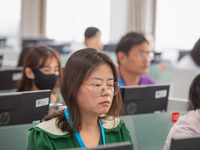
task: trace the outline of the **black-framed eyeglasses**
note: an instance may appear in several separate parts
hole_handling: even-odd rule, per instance
[[[105,88],[104,84],[98,83],[92,84],[86,83],[82,83],[93,87],[93,93],[97,96],[101,96],[107,87],[107,90],[110,90],[113,94],[113,96],[117,94],[120,88],[120,86],[118,82],[112,82],[114,83],[110,83],[106,85],[106,86]]]

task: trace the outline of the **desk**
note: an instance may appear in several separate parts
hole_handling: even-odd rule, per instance
[[[125,123],[131,134],[132,139],[134,144],[134,150],[162,150],[169,131],[173,124],[171,120],[172,112],[168,112],[164,113],[160,113],[156,114],[151,113],[147,114],[134,115],[120,116],[125,122]],[[183,114],[186,112],[182,112],[179,114]]]
[[[162,150],[169,131],[173,124],[171,121],[172,112],[168,112],[164,113],[153,114],[153,113],[148,114],[134,115],[120,116],[125,122],[125,123],[131,134],[131,136],[133,140],[134,146],[134,150]],[[37,124],[24,124],[20,125],[16,125],[0,127],[0,146],[2,150],[25,150],[27,147],[28,142],[29,130],[32,127],[36,125]],[[180,114],[185,114],[185,112],[180,112]]]
[[[28,137],[30,132],[29,131],[30,128],[36,125],[37,124],[23,124],[21,125],[16,125],[6,126],[0,127],[0,149],[5,150],[25,150],[27,149],[28,141]]]

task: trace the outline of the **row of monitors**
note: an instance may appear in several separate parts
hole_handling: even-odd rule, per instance
[[[0,94],[0,126],[18,124],[40,122],[46,113],[48,115],[49,107],[49,99],[51,91],[49,90],[42,90],[40,91],[34,91],[18,92],[4,93]],[[150,86],[125,87],[121,87],[121,91],[123,102],[123,106],[125,111],[125,115],[140,114],[146,113],[165,112],[167,109],[168,97],[169,89],[169,85],[148,85]]]
[[[172,138],[172,140],[170,150],[199,150],[200,148],[200,135],[196,135],[198,136],[189,137],[179,138]],[[90,148],[87,150],[131,150],[132,148],[132,147],[130,142],[121,142],[123,143],[119,143],[109,144],[105,146],[101,146],[94,148]],[[81,150],[81,148],[73,148],[75,149],[70,149],[73,150]]]
[[[46,45],[51,47],[58,51],[58,52],[62,54],[66,53],[70,53],[71,50],[70,47],[71,44],[69,43],[60,43],[62,44],[55,43],[54,39],[42,38],[26,38],[22,40],[22,47],[37,45]],[[105,44],[103,49],[105,50],[103,51],[115,51],[115,45],[117,44]]]
[[[55,44],[53,39],[43,38],[26,38],[22,40],[22,47],[24,47],[32,45],[47,45],[53,48],[59,52],[61,54],[70,53],[71,50],[70,47],[71,44],[70,43],[56,44]],[[116,44],[114,43],[107,43],[109,44],[105,44],[103,50],[106,51],[111,52],[115,52]],[[155,63],[159,63],[161,60],[161,54],[163,53],[159,52],[154,52],[154,59],[150,62]]]
[[[172,74],[173,78],[172,81],[174,88],[172,91],[173,97],[182,98],[188,98],[188,95],[189,87],[194,77],[200,73],[200,70],[198,69],[192,69],[194,70],[188,69],[182,69],[174,68]],[[11,89],[16,88],[16,81],[18,81],[22,76],[21,72],[22,68],[23,67],[15,67],[13,68],[9,68],[3,69],[5,68],[0,68],[0,90],[7,90]],[[1,56],[0,58],[1,60]],[[188,80],[185,80],[186,79]]]
[[[49,100],[51,92],[50,90],[43,90],[39,91],[19,92],[14,93],[0,94],[0,126],[4,126],[17,124],[32,123],[37,123],[41,122],[43,117],[48,113],[49,105]],[[177,138],[173,138],[171,144],[171,150],[191,150],[189,149],[195,150],[199,150],[200,146],[200,136],[193,136],[195,137]],[[105,147],[100,147],[92,148],[89,150],[97,150],[101,149],[110,150],[116,150],[131,149],[131,144],[126,142],[127,143],[118,143],[106,145]],[[149,87],[155,89],[156,89],[155,95],[158,99],[160,98],[164,98],[166,88],[163,89],[163,87],[167,87],[168,90],[168,86],[162,86],[159,88],[156,86],[151,86]],[[124,88],[123,91],[129,93],[131,88],[130,87],[128,88]],[[79,150],[79,148],[75,149],[73,150]],[[146,91],[150,91],[149,89]],[[128,91],[125,90],[128,89]]]
[[[17,124],[38,123],[41,122],[43,117],[48,113],[49,106],[49,102],[51,91],[49,90],[42,90],[40,91],[19,92],[0,94],[0,126],[14,125]],[[200,146],[200,136],[196,135],[198,136],[191,137],[177,138],[173,138],[171,144],[171,150],[191,150],[189,149],[195,150],[199,150]],[[144,91],[148,92],[153,90],[155,95],[154,94],[155,97],[154,102],[152,101],[154,105],[150,104],[150,106],[146,106],[145,110],[146,108],[148,111],[150,107],[159,108],[157,107],[163,105],[159,105],[155,107],[153,106],[157,104],[155,101],[166,101],[164,97],[166,97],[167,91],[169,87],[166,85],[159,86],[155,85],[157,86],[146,86]],[[98,149],[114,150],[131,149],[131,144],[129,143],[116,143],[114,144],[108,145],[104,147],[91,148],[91,150],[100,150]],[[128,98],[132,88],[131,87],[127,87],[127,88],[122,89],[124,95]],[[164,108],[160,107],[161,111]],[[148,95],[151,97],[152,94]],[[126,101],[131,101],[130,99]],[[136,89],[138,88],[134,88],[132,89]],[[79,150],[78,148],[75,150]],[[128,93],[128,95],[125,94]],[[138,100],[139,102],[139,97]]]

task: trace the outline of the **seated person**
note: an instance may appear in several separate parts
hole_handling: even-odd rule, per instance
[[[189,53],[190,54],[186,54],[186,56],[185,56],[179,60],[179,61],[176,66],[176,68],[185,69],[200,69],[200,58],[199,60],[200,56],[200,38],[196,43],[193,48]]]
[[[51,99],[51,103],[55,104],[58,103],[63,103],[61,95],[57,91],[58,87],[59,89],[59,84],[60,76],[62,72],[61,67],[61,62],[59,54],[53,49],[49,47],[45,46],[36,46],[29,50],[25,57],[23,62],[22,79],[18,81],[17,90],[18,92],[22,91],[26,91],[41,90],[48,89],[52,90]]]
[[[104,53],[94,49],[86,48],[75,52],[70,56],[65,66],[61,85],[61,92],[67,106],[67,109],[53,112],[55,113],[49,115],[44,118],[45,121],[32,128],[29,137],[27,150],[60,149],[66,149],[79,147],[86,148],[96,147],[99,145],[104,145],[108,144],[128,141],[132,143],[130,134],[123,120],[118,118],[122,107],[122,101],[119,90],[118,75],[117,69],[111,58]]]
[[[189,100],[190,104],[188,113],[186,115],[180,116],[178,120],[173,126],[170,130],[170,131],[165,142],[164,149],[165,150],[170,150],[171,140],[173,138],[177,138],[184,137],[193,136],[200,133],[200,74],[193,79],[189,91]]]
[[[119,68],[118,66],[120,76],[119,78],[119,82],[121,86],[134,85],[140,85],[155,84],[155,81],[149,77],[145,75],[148,71],[151,60],[153,56],[153,54],[149,49],[149,43],[146,38],[142,34],[134,32],[131,32],[123,36],[119,42],[116,47],[116,53],[119,66]]]
[[[101,32],[98,28],[94,27],[88,27],[85,31],[84,35],[85,39],[85,43],[86,47],[91,48],[97,49],[98,50],[102,50],[104,46],[103,45],[101,41]]]

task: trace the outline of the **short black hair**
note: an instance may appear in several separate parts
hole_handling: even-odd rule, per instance
[[[100,31],[98,28],[94,27],[89,27],[85,30],[84,37],[85,35],[85,39],[87,39],[93,37],[95,35],[96,35],[97,32]]]
[[[142,43],[145,42],[149,43],[147,39],[145,38],[143,34],[135,32],[132,32],[128,33],[122,37],[120,41],[118,43],[116,47],[116,53],[120,51],[121,51],[127,55],[128,55],[128,54],[132,47]]]

